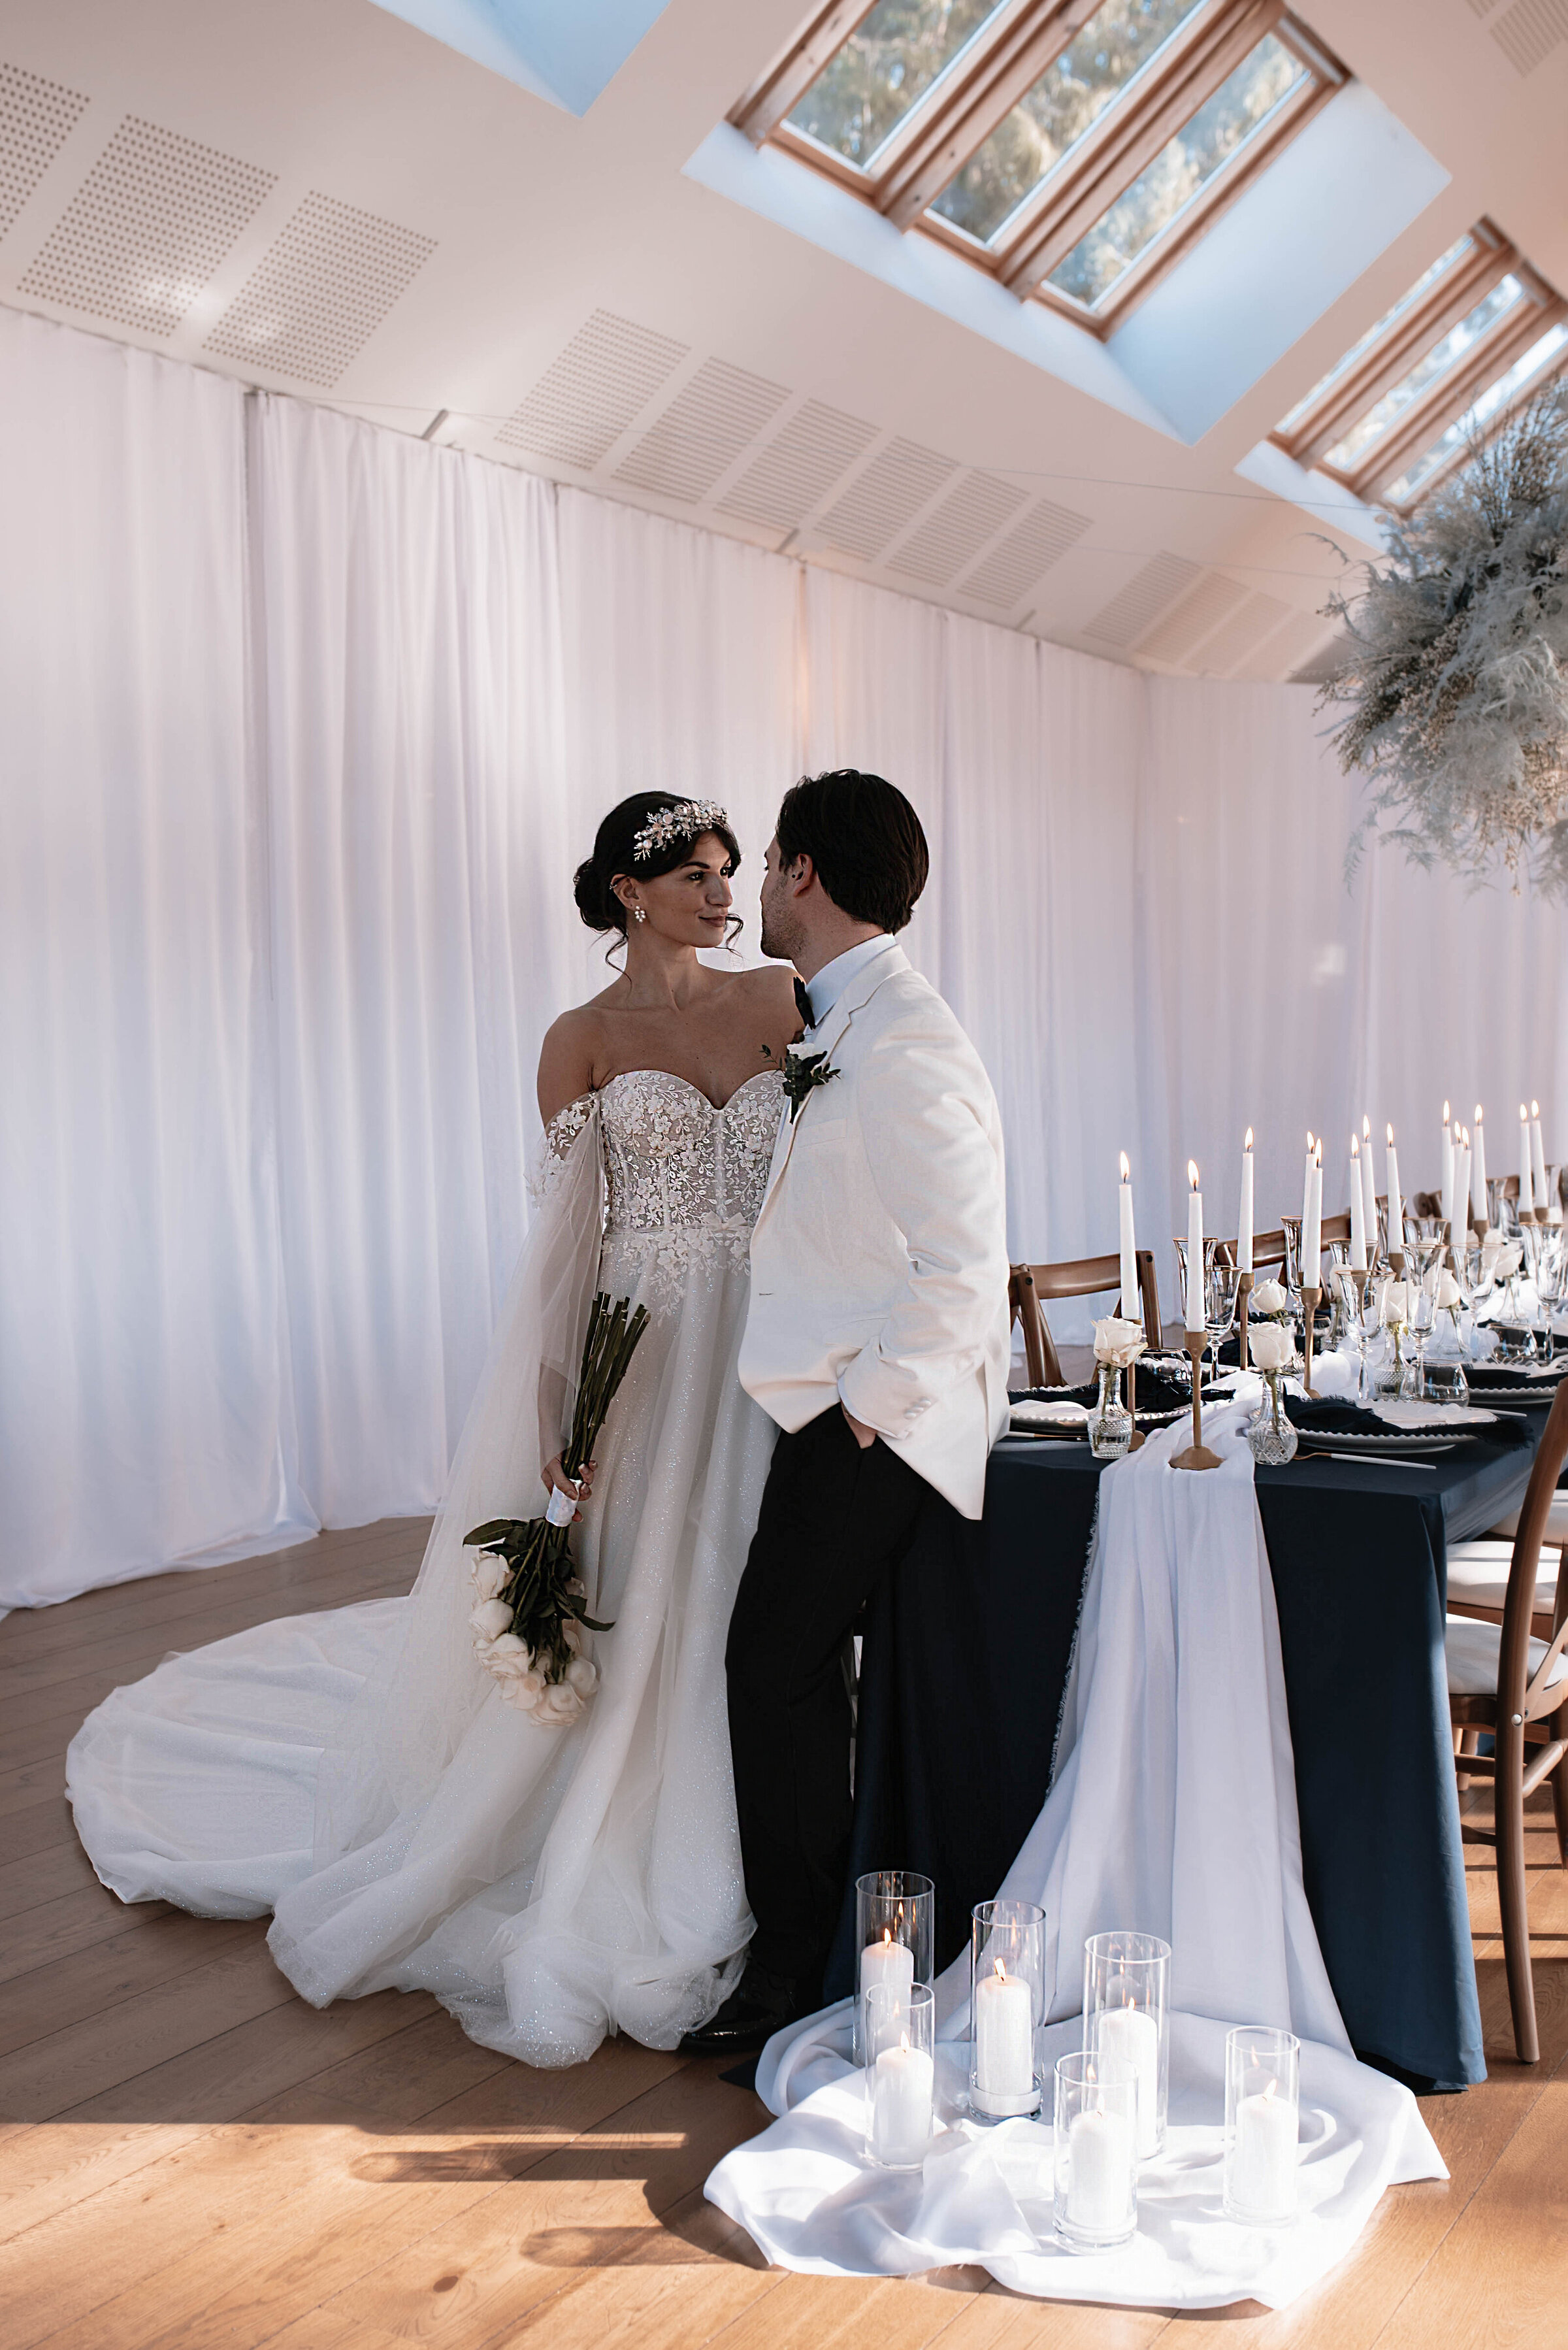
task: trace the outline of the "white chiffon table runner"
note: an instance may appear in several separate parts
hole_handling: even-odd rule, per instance
[[[998,1892],[1041,1904],[1046,1916],[1044,2120],[982,2130],[962,2116],[969,1991],[967,1953],[939,1981],[939,2131],[920,2174],[878,2171],[865,2162],[863,2080],[848,2064],[848,2001],[776,2034],[758,2064],[757,2092],[779,2119],[717,2166],[706,2191],[777,2264],[826,2274],[897,2274],[955,2263],[979,2264],[1015,2291],[1162,2307],[1220,2305],[1244,2297],[1283,2306],[1345,2255],[1390,2182],[1448,2175],[1409,2091],[1355,2060],[1327,1979],[1303,1885],[1292,1751],[1273,1590],[1239,1404],[1206,1413],[1203,1432],[1222,1465],[1210,1472],[1173,1472],[1168,1458],[1190,1440],[1186,1425],[1165,1430],[1101,1477],[1099,1510],[1048,1801]],[[1171,2128],[1165,2153],[1140,2173],[1139,2232],[1122,2251],[1085,2257],[1065,2254],[1050,2239],[1050,2066],[1079,2041],[1084,1940],[1114,1928],[1156,1932],[1172,1944]],[[1302,2219],[1287,2230],[1246,2229],[1223,2220],[1220,2203],[1225,2032],[1233,2023],[1286,2024],[1302,2038]]]

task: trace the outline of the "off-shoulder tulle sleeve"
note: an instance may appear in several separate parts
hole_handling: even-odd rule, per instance
[[[561,1447],[565,1400],[576,1372],[599,1264],[604,1195],[597,1099],[590,1094],[567,1106],[547,1128],[529,1185],[533,1215],[424,1555],[401,1648],[383,1663],[350,1708],[337,1742],[324,1753],[317,1783],[316,1864],[318,1868],[376,1835],[431,1790],[493,1686],[472,1655],[469,1613],[474,1602],[470,1579],[474,1553],[463,1547],[463,1535],[487,1518],[539,1514],[544,1507],[543,1462]]]

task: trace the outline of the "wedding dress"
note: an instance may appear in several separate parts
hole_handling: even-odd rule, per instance
[[[731,1768],[723,1662],[730,1612],[761,1501],[775,1430],[734,1376],[748,1295],[747,1244],[764,1189],[782,1103],[776,1072],[753,1076],[722,1107],[669,1072],[618,1075],[562,1112],[548,1130],[535,1216],[414,1592],[408,1597],[274,1621],[163,1664],[94,1711],[69,1748],[67,1789],[81,1839],[101,1880],[128,1901],[161,1898],[203,1916],[275,1915],[268,1942],[282,1970],[313,2004],[391,1987],[430,1991],[475,2040],[539,2066],[585,2060],[610,2029],[664,2048],[709,2018],[734,1982],[749,1932]],[[469,1529],[487,1518],[542,1511],[541,1459],[559,1444],[559,1409],[595,1287],[647,1305],[651,1319],[597,1447],[597,1474],[576,1538],[590,1615],[614,1626],[593,1641],[602,1684],[569,1729],[542,1728],[506,1702],[472,1652]]]

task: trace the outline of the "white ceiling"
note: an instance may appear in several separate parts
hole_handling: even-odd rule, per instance
[[[1317,609],[1341,569],[1316,515],[1236,472],[1279,416],[1463,228],[1487,213],[1548,279],[1568,292],[1568,0],[1308,0],[1303,16],[1449,175],[1444,189],[1192,447],[702,183],[682,169],[805,13],[805,0],[672,0],[581,120],[460,55],[368,0],[6,0],[0,11],[0,299],[369,417],[444,441],[1113,658],[1210,674],[1283,677],[1308,660],[1326,632]]]

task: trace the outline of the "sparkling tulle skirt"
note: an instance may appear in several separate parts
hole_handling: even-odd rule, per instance
[[[128,1901],[161,1898],[203,1916],[275,1916],[268,1940],[280,1968],[313,2004],[393,1987],[431,1991],[475,2040],[539,2066],[587,2058],[609,2030],[665,2048],[711,2015],[735,1980],[749,1931],[734,1809],[723,1672],[727,1623],[762,1496],[774,1431],[734,1377],[747,1292],[744,1244],[722,1238],[684,1246],[609,1236],[598,1278],[649,1303],[653,1318],[601,1441],[595,1492],[577,1535],[592,1614],[615,1625],[593,1644],[603,1683],[570,1730],[545,1730],[504,1704],[467,1650],[467,1523],[534,1507],[534,1497],[496,1488],[494,1465],[532,1410],[533,1360],[493,1361],[476,1414],[484,1423],[459,1467],[414,1596],[267,1623],[162,1665],[98,1708],[72,1742],[67,1776],[78,1832],[101,1879]]]

